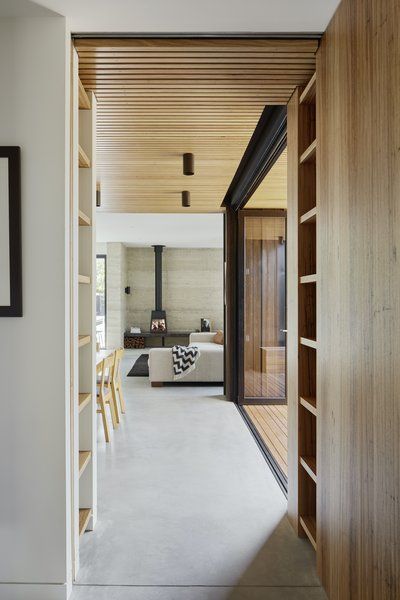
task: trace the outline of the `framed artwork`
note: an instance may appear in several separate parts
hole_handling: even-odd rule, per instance
[[[201,332],[210,332],[211,330],[211,324],[209,319],[205,318],[201,318]]]
[[[21,241],[21,203],[20,148],[16,147],[5,146],[0,148],[0,317],[22,317],[22,264]]]

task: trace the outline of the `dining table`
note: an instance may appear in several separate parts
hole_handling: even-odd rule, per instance
[[[110,348],[108,349],[102,349],[97,352],[96,353],[96,367],[106,358],[113,354],[115,352],[115,348]]]

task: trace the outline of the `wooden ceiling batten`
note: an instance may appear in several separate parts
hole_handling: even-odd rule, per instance
[[[98,173],[102,188],[102,212],[218,212],[224,196],[265,106],[286,104],[296,86],[306,84],[315,69],[315,54],[319,42],[315,39],[155,38],[77,38],[74,43],[79,55],[79,74],[85,89],[95,91],[98,102]],[[283,201],[286,196],[286,154],[284,154],[254,201],[263,202]],[[181,191],[188,185],[182,172],[182,155],[189,152],[196,156],[196,173],[190,178],[191,208],[181,208]]]
[[[159,51],[166,48],[170,51],[195,51],[200,48],[207,52],[221,52],[236,49],[236,51],[250,52],[256,50],[264,52],[274,50],[279,53],[288,52],[293,52],[301,48],[305,51],[316,51],[318,43],[317,39],[293,38],[278,38],[233,38],[214,37],[199,38],[155,37],[131,37],[75,38],[75,47],[79,53],[86,49],[108,51],[132,51],[132,49],[139,51],[143,48],[146,52]]]

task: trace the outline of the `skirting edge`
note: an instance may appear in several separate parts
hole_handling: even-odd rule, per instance
[[[0,597],[9,600],[67,600],[71,591],[71,586],[67,586],[67,584],[21,583],[0,583]]]

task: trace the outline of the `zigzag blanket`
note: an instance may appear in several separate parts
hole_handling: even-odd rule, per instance
[[[193,346],[187,346],[174,345],[172,348],[173,372],[174,380],[177,380],[183,377],[195,369],[196,365],[195,364],[200,355],[199,347]]]

